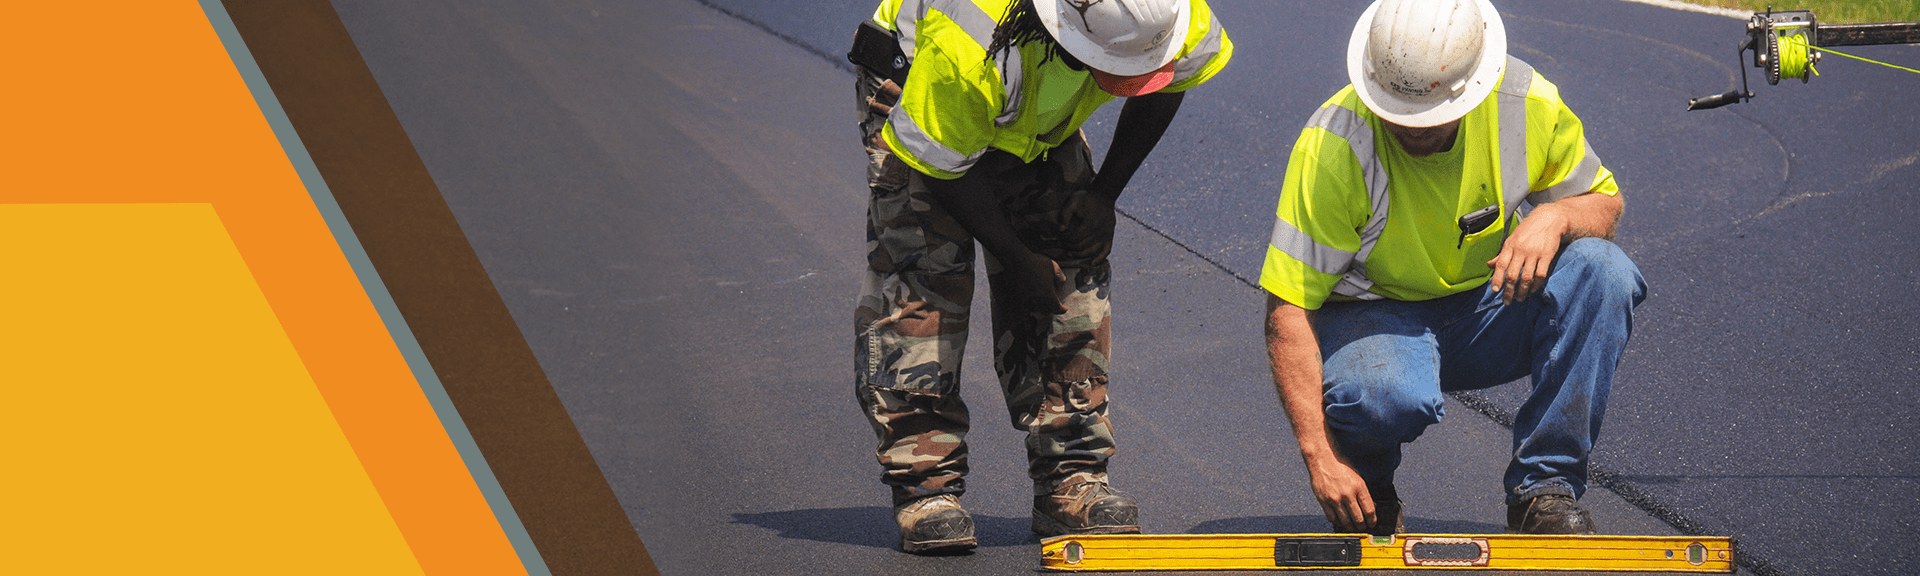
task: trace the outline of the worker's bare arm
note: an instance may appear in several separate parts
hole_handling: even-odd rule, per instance
[[[1362,532],[1375,522],[1375,509],[1365,483],[1337,451],[1326,426],[1322,382],[1322,359],[1312,325],[1312,312],[1269,294],[1267,300],[1266,341],[1272,376],[1310,475],[1311,485],[1327,519],[1339,530]]]
[[[1487,264],[1493,268],[1490,283],[1494,290],[1501,293],[1505,304],[1523,300],[1543,287],[1556,254],[1563,247],[1576,239],[1590,237],[1612,239],[1624,206],[1619,196],[1588,192],[1539,206],[1513,230],[1503,245],[1501,252]]]
[[[1613,239],[1618,222],[1623,212],[1624,203],[1620,196],[1588,192],[1536,207],[1533,214],[1537,215],[1546,209],[1551,215],[1556,213],[1566,218],[1566,225],[1561,237],[1562,244],[1569,243],[1576,239],[1590,237]]]
[[[1118,118],[1112,142],[1097,174],[1089,189],[1110,202],[1115,201],[1140,166],[1155,147],[1178,112],[1184,99],[1185,92],[1155,93],[1127,98]]]
[[[1177,113],[1184,98],[1184,92],[1147,94],[1128,98],[1120,114],[1111,145],[1099,170],[1087,189],[1088,194],[1073,194],[1060,224],[1061,232],[1082,231],[1082,241],[1100,245],[1110,244],[1112,229],[1115,223],[1114,204],[1133,175],[1151,152]]]

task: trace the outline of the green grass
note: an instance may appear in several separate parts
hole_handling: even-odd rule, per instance
[[[1813,10],[1821,23],[1911,22],[1920,20],[1920,0],[1685,0],[1700,5],[1756,11],[1765,11],[1770,4],[1774,10]]]

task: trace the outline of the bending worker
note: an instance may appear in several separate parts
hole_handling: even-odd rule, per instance
[[[866,254],[869,268],[855,314],[856,396],[877,437],[882,482],[890,487],[903,550],[917,554],[965,551],[976,546],[972,520],[956,499],[965,491],[969,415],[957,389],[973,298],[975,241],[984,248],[991,292],[994,362],[1013,425],[1024,432],[1034,495],[1032,530],[1041,535],[1138,532],[1136,504],[1108,485],[1107,465],[1116,448],[1108,414],[1110,249],[1115,225],[1114,202],[1178,111],[1185,91],[1210,79],[1229,61],[1231,45],[1203,0],[887,0],[873,17],[900,49],[899,58],[861,66],[857,87],[870,162]],[[1126,97],[1105,161],[1096,173],[1080,127],[1092,112],[1116,97]],[[889,63],[911,63],[903,87],[887,78]]]
[[[1633,308],[1645,297],[1645,283],[1636,267],[1610,240],[1623,207],[1617,184],[1583,136],[1582,122],[1563,104],[1555,87],[1525,63],[1509,56],[1502,20],[1488,0],[1378,0],[1361,16],[1346,50],[1350,84],[1314,113],[1291,152],[1260,283],[1269,295],[1266,337],[1273,375],[1325,516],[1340,531],[1388,534],[1404,530],[1404,511],[1393,483],[1402,448],[1443,417],[1443,392],[1484,388],[1531,376],[1532,393],[1514,416],[1512,457],[1504,476],[1509,531],[1524,533],[1594,533],[1594,522],[1577,501],[1587,488],[1588,465],[1618,361],[1630,334]],[[1534,206],[1524,220],[1519,213],[1523,200]]]

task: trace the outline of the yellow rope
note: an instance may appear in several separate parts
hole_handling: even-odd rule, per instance
[[[1805,33],[1778,36],[1780,64],[1780,76],[1784,79],[1804,79],[1809,70],[1817,77],[1818,72],[1811,63],[1810,50],[1816,50],[1920,74],[1920,70],[1905,67],[1839,52],[1829,48],[1809,45]]]
[[[1920,70],[1891,64],[1843,53],[1824,47],[1813,46],[1811,48],[1834,54],[1885,66],[1920,74]]]
[[[1818,77],[1818,70],[1812,67],[1808,42],[1804,34],[1779,35],[1778,41],[1780,72],[1780,77],[1784,79],[1805,79],[1807,72],[1812,71],[1814,75]]]

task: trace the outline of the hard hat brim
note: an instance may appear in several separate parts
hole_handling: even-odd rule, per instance
[[[1033,0],[1035,11],[1044,26],[1062,48],[1086,65],[1117,76],[1135,76],[1153,72],[1175,59],[1184,45],[1189,27],[1191,8],[1183,3],[1177,12],[1176,21],[1167,39],[1148,52],[1135,55],[1120,55],[1109,52],[1108,47],[1088,37],[1086,31],[1062,22],[1066,8],[1062,7],[1059,0]]]
[[[1411,127],[1430,127],[1448,123],[1464,117],[1489,96],[1497,86],[1504,70],[1507,56],[1507,40],[1502,19],[1488,0],[1475,0],[1487,24],[1480,59],[1465,88],[1459,96],[1430,103],[1416,103],[1403,100],[1380,87],[1366,76],[1366,53],[1371,33],[1371,24],[1381,4],[1376,0],[1361,16],[1350,39],[1347,56],[1349,78],[1358,96],[1376,116],[1395,124]]]
[[[1170,61],[1160,68],[1145,74],[1126,76],[1119,76],[1107,73],[1096,68],[1089,71],[1100,88],[1104,91],[1115,96],[1124,97],[1138,96],[1159,91],[1172,83],[1175,74],[1173,62]]]

